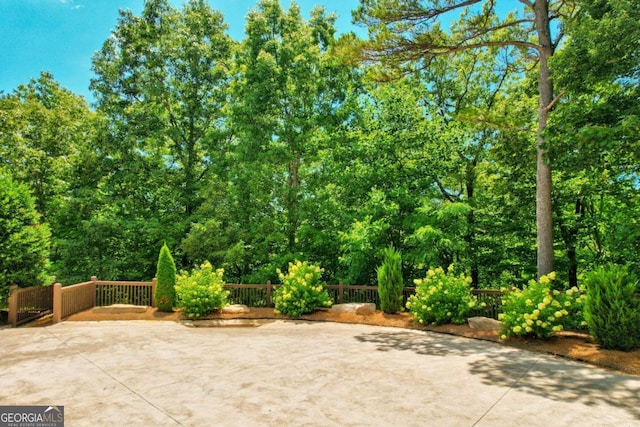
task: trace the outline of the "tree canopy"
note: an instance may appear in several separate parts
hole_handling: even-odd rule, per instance
[[[66,284],[85,280],[93,274],[105,279],[150,279],[156,272],[157,249],[165,243],[172,248],[177,269],[187,269],[207,261],[223,269],[228,282],[279,281],[276,271],[296,259],[322,266],[325,281],[376,285],[376,269],[384,261],[384,249],[392,246],[401,253],[404,284],[423,276],[430,267],[455,265],[479,287],[517,286],[554,268],[566,286],[578,283],[581,273],[608,262],[626,263],[634,273],[640,273],[639,192],[640,136],[639,71],[640,10],[633,0],[518,1],[463,0],[449,1],[362,0],[353,17],[370,31],[368,40],[337,32],[335,16],[318,6],[306,17],[294,2],[287,10],[276,0],[261,0],[247,16],[244,40],[232,41],[222,15],[203,0],[189,0],[178,10],[166,0],[146,0],[141,15],[122,10],[112,33],[93,58],[95,107],[59,85],[51,74],[44,73],[0,97],[0,167],[15,199],[24,201],[32,230],[43,231],[37,253],[38,275],[25,281],[44,281],[43,272]]]

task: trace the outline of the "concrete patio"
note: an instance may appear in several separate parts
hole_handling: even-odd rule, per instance
[[[67,426],[179,425],[192,426],[460,426],[535,425],[624,426],[640,424],[640,378],[486,342],[419,331],[359,325],[274,321],[255,327],[224,327],[196,328],[173,322],[129,321],[106,321],[98,322],[66,322],[42,328],[0,329],[0,405],[64,405]]]

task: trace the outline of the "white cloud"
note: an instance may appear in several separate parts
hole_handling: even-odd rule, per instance
[[[75,0],[58,0],[60,4],[67,5],[73,10],[75,10],[80,9],[86,7],[83,5],[79,4],[75,4]]]

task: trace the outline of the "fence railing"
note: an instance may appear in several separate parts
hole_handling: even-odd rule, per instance
[[[155,278],[150,282],[132,282],[110,281],[96,281],[96,306],[106,306],[116,304],[127,304],[143,306],[155,306],[154,294],[155,284]]]
[[[27,288],[19,288],[16,286],[11,286],[9,292],[7,322],[14,327],[39,318],[51,312],[53,308],[53,286],[35,286]]]
[[[229,301],[234,304],[242,304],[252,307],[273,307],[272,294],[279,286],[268,281],[266,284],[226,284],[225,288],[230,291]],[[344,285],[341,281],[338,285],[324,285],[334,303],[375,303],[376,307],[380,308],[380,303],[377,286]],[[497,319],[501,309],[502,290],[490,290],[474,289],[472,292],[478,302],[473,314]],[[415,293],[415,287],[404,287],[403,292],[403,307],[411,295]]]
[[[8,322],[14,326],[22,324],[52,312],[54,323],[81,311],[97,306],[104,306],[116,304],[125,304],[155,306],[154,298],[156,278],[149,282],[99,281],[95,276],[89,281],[64,287],[58,283],[48,287],[39,286],[21,289],[12,287],[10,292]],[[273,307],[272,293],[280,286],[269,282],[265,284],[226,284],[225,288],[230,291],[229,302],[237,304],[244,304],[251,307]],[[380,303],[377,286],[344,285],[341,281],[338,285],[326,285],[325,288],[335,303],[374,303],[379,309]],[[473,294],[479,302],[473,314],[496,318],[500,312],[502,292],[498,290],[473,290]],[[403,305],[416,289],[412,287],[405,287],[403,291]]]
[[[99,281],[94,275],[90,281],[64,287],[60,284],[54,284],[53,289],[53,322],[56,323],[73,314],[98,306],[118,304],[146,305],[155,306],[154,298],[156,278],[149,282],[105,281]]]

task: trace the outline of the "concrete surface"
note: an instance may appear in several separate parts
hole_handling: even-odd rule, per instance
[[[640,379],[564,360],[485,342],[418,331],[358,325],[274,321],[255,328],[195,328],[172,322],[146,321],[65,322],[44,328],[0,329],[0,405],[64,405],[66,426],[397,426],[572,426],[627,426],[640,424]]]

